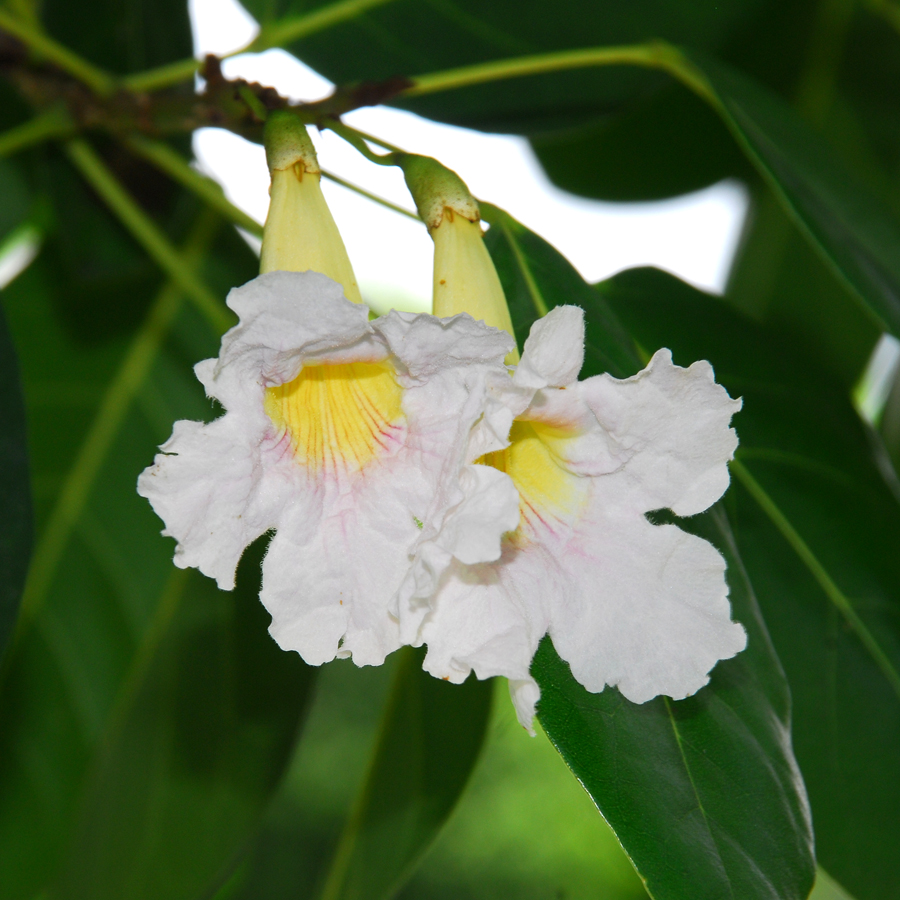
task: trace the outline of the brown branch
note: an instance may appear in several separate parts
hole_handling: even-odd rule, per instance
[[[195,93],[192,85],[179,85],[149,93],[120,89],[105,95],[98,94],[63,70],[46,62],[36,62],[21,41],[0,30],[0,74],[13,84],[26,101],[37,111],[63,104],[76,131],[101,131],[120,137],[135,133],[154,138],[189,133],[198,128],[209,126],[224,128],[261,144],[265,112],[290,106],[290,102],[273,88],[241,79],[228,80],[224,77],[218,57],[208,55],[200,71],[206,83],[203,93]],[[333,120],[356,108],[383,103],[412,84],[407,78],[394,78],[379,82],[363,82],[337,88],[330,96],[316,102],[291,106],[307,124],[318,124]]]

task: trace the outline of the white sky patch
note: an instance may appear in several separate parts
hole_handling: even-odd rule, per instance
[[[408,150],[433,156],[459,173],[476,196],[505,209],[560,250],[589,282],[601,280],[624,268],[649,264],[662,268],[703,289],[719,293],[723,291],[748,205],[747,191],[737,182],[724,182],[683,197],[652,203],[607,203],[576,197],[551,185],[524,138],[488,134],[436,123],[389,107],[369,107],[345,115],[344,122]],[[364,297],[376,307],[428,308],[431,289],[432,246],[424,227],[323,179],[323,189],[346,244]],[[231,201],[262,222],[268,206],[268,174],[262,148],[220,129],[203,129],[195,134],[194,151],[201,168],[221,182]],[[227,77],[241,77],[267,85],[296,101],[316,100],[328,94],[333,85],[283,50],[271,50],[261,54],[245,54],[225,60],[222,68]],[[332,133],[318,134],[311,129],[322,167],[406,208],[413,208],[400,171],[392,167],[377,167]],[[196,52],[225,54],[248,44],[258,31],[255,21],[233,0],[190,0]]]
[[[40,233],[32,226],[27,224],[17,229],[5,240],[0,248],[0,290],[6,287],[20,275],[31,263],[35,259],[40,248],[41,240]]]
[[[884,333],[875,345],[865,370],[853,393],[854,402],[861,417],[870,425],[877,426],[883,412],[900,367],[900,342],[892,335]]]

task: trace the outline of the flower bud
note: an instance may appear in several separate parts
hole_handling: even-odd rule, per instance
[[[478,203],[458,175],[431,158],[406,154],[400,162],[420,216],[427,225],[435,246],[433,286],[433,314],[440,317],[447,317],[466,312],[476,319],[514,335],[509,309],[495,268],[483,240]],[[507,364],[518,363],[518,352],[514,350],[507,357]]]
[[[268,166],[271,174],[270,205],[264,229],[260,269],[261,273],[279,270],[300,272],[310,270],[324,274],[340,284],[347,299],[358,303],[362,302],[357,282],[345,247],[321,190],[320,179],[321,175],[314,148],[305,127],[290,110],[279,110],[270,113],[266,123],[264,138]]]

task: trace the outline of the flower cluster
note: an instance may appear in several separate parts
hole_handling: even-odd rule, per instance
[[[282,648],[298,651],[311,665],[350,655],[358,665],[379,664],[401,644],[426,645],[425,670],[451,682],[502,675],[508,678],[519,719],[530,731],[539,689],[528,670],[538,642],[547,633],[580,682],[592,692],[611,684],[636,703],[661,694],[681,698],[703,687],[714,664],[739,652],[747,640],[742,626],[731,621],[723,559],[710,544],[671,525],[651,525],[645,513],[665,507],[684,517],[707,509],[728,487],[727,463],[738,444],[729,419],[741,407],[715,382],[708,362],[679,369],[664,349],[634,378],[620,380],[604,375],[578,381],[584,346],[583,312],[560,306],[534,325],[519,363],[505,302],[467,199],[459,215],[430,189],[429,224],[436,246],[436,315],[391,314],[374,320],[357,298],[352,269],[331,221],[328,241],[313,246],[284,239],[298,230],[298,210],[324,208],[309,145],[295,153],[272,153],[273,201],[264,244],[264,274],[227,297],[240,322],[224,336],[219,357],[196,365],[197,377],[226,414],[209,424],[182,421],[138,483],[176,541],[175,564],[196,567],[229,590],[244,547],[266,532],[274,532],[263,565],[262,601],[272,616],[271,634]],[[416,163],[411,183],[431,169]],[[322,273],[310,270],[309,253]]]
[[[447,320],[394,312],[370,323],[367,308],[344,299],[340,286],[322,274],[275,271],[230,292],[228,304],[242,320],[224,336],[219,359],[200,362],[194,370],[209,395],[223,405],[226,414],[210,424],[180,421],[151,468],[142,473],[137,490],[149,499],[178,544],[174,560],[180,567],[195,566],[225,589],[233,588],[236,566],[245,547],[267,531],[275,530],[264,561],[261,599],[273,617],[271,633],[283,648],[297,651],[312,665],[351,654],[357,664],[378,664],[401,644],[399,623],[387,610],[405,577],[421,530],[439,528],[444,510],[463,504],[467,493],[490,494],[509,510],[504,527],[515,528],[516,493],[501,472],[467,464],[466,455],[473,428],[489,434],[491,419],[484,417],[488,387],[513,343],[509,335],[461,315]],[[500,535],[483,528],[471,537],[470,561],[479,563],[499,556]]]

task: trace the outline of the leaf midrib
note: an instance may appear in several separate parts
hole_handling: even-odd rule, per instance
[[[801,535],[775,501],[755,479],[738,459],[731,462],[731,469],[772,523],[785,539],[831,602],[842,615],[870,655],[897,696],[900,700],[900,675],[885,652],[859,615],[849,599],[831,577],[826,568],[803,539]]]
[[[692,792],[697,802],[697,806],[703,818],[704,825],[711,841],[716,849],[716,854],[722,866],[722,871],[728,885],[729,897],[735,900],[733,885],[718,842],[711,826],[709,817],[706,811],[693,776],[692,768],[686,756],[680,732],[671,706],[672,700],[668,697],[663,695],[663,699],[682,762],[690,784]]]
[[[501,220],[499,225],[512,250],[538,317],[543,317],[549,312],[549,308],[538,286],[530,267],[527,262],[517,239],[506,222]]]

